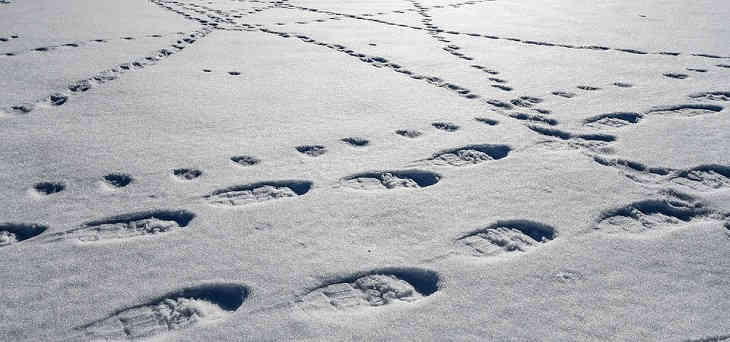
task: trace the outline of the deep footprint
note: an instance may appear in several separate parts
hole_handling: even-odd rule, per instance
[[[218,190],[204,197],[208,203],[215,206],[230,207],[236,207],[278,199],[301,196],[307,193],[311,188],[313,183],[309,181],[300,181],[293,180],[289,181],[268,181],[234,186]]]
[[[382,306],[412,303],[434,294],[439,290],[440,282],[439,276],[433,271],[416,268],[385,268],[355,274],[328,282],[319,287],[312,290],[297,299],[295,303],[301,309],[305,311],[341,311],[358,310]]]
[[[360,190],[399,189],[408,188],[424,188],[438,183],[441,177],[440,175],[429,171],[413,170],[391,170],[387,171],[379,171],[360,173],[346,177],[341,180],[342,185],[348,188]]]
[[[157,298],[143,304],[117,310],[105,318],[73,329],[93,340],[100,339],[109,340],[146,338],[172,331],[215,322],[224,319],[238,309],[248,297],[250,291],[247,286],[236,284],[212,284],[182,289]]]
[[[477,230],[458,238],[455,242],[460,249],[467,254],[480,257],[489,257],[520,252],[526,252],[531,249],[538,247],[556,238],[557,234],[556,230],[552,227],[541,223],[525,220],[508,220],[504,221],[499,221],[483,229]]]
[[[48,229],[48,226],[37,224],[15,223],[4,222],[6,223],[0,223],[0,247],[4,247],[13,244],[26,240],[39,235]]]
[[[130,213],[101,219],[86,223],[76,228],[63,232],[53,234],[48,236],[44,241],[49,242],[54,242],[64,240],[76,240],[83,243],[96,242],[125,239],[136,237],[147,237],[172,232],[183,229],[195,218],[195,214],[185,210],[153,210]]]

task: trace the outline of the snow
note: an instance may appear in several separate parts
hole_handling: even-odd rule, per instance
[[[0,341],[168,340],[193,341],[327,340],[584,341],[720,341],[728,337],[730,252],[730,33],[727,26],[730,4],[725,1],[553,1],[518,0],[428,1],[297,0],[277,1],[13,1],[0,1],[0,259]]]

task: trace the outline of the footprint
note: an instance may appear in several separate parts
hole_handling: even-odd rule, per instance
[[[4,247],[13,244],[26,240],[39,235],[48,229],[47,226],[38,224],[16,223],[5,222],[0,224],[0,247]]]
[[[702,92],[696,93],[689,95],[689,98],[696,100],[701,100],[724,101],[730,101],[730,91],[711,91],[707,92]]]
[[[202,171],[197,169],[179,168],[172,170],[172,175],[181,180],[192,180],[197,178],[201,176],[202,175]]]
[[[582,86],[577,86],[577,88],[582,90],[589,91],[596,91],[602,89],[598,87],[589,86],[585,85],[580,85]]]
[[[680,73],[665,73],[662,75],[669,78],[678,79],[685,79],[689,77],[689,75]]]
[[[396,130],[395,133],[401,136],[409,138],[415,138],[422,135],[422,133],[418,131],[414,130]]]
[[[677,199],[655,199],[635,202],[624,207],[607,211],[602,214],[594,228],[598,231],[610,234],[626,234],[630,235],[650,233],[661,233],[670,231],[710,217],[712,212],[699,204]]]
[[[616,82],[612,84],[614,85],[621,88],[629,88],[633,87],[633,85],[629,83],[621,82]]]
[[[473,118],[478,122],[479,122],[492,126],[498,125],[496,124],[500,123],[496,120],[490,119],[488,118],[478,117]]]
[[[562,97],[567,98],[572,98],[578,95],[576,94],[571,92],[561,91],[553,91],[552,93],[553,95]]]
[[[236,71],[229,71],[229,73],[228,71],[229,75],[237,76],[241,75],[241,73]]]
[[[700,73],[704,73],[708,71],[707,69],[693,68],[686,68],[686,70]]]
[[[283,181],[267,181],[249,184],[239,185],[217,190],[210,194],[204,197],[208,203],[215,206],[228,207],[236,207],[278,199],[290,197],[295,197],[303,195],[310,191],[313,183],[309,181],[289,180]]]
[[[536,104],[543,102],[543,100],[539,98],[528,96],[522,96],[520,97],[512,100],[509,102],[516,106],[526,108],[531,108]]]
[[[505,220],[495,222],[487,227],[469,233],[456,239],[456,243],[457,247],[462,253],[479,257],[490,257],[502,255],[510,255],[516,253],[529,251],[553,240],[557,237],[557,232],[553,227],[537,222],[526,220]]]
[[[607,128],[616,128],[638,123],[643,117],[641,114],[630,112],[615,112],[613,113],[609,113],[597,115],[584,120],[584,125],[590,127],[602,129]]]
[[[210,324],[221,321],[231,315],[242,305],[249,295],[250,290],[244,285],[222,283],[224,284],[210,284],[182,289],[157,298],[142,304],[128,307],[117,310],[105,318],[73,329],[91,340],[102,339],[106,340],[135,339],[147,338],[175,330]]]
[[[672,176],[670,180],[674,184],[687,187],[697,191],[701,191],[703,192],[724,189],[730,189],[730,167],[721,165],[709,164],[711,165],[703,165],[684,170],[680,170],[677,174]]]
[[[508,116],[515,119],[523,121],[527,121],[539,123],[544,123],[551,126],[554,126],[558,124],[558,121],[554,119],[544,117],[539,115],[535,115],[523,113],[510,113]]]
[[[513,89],[511,87],[499,84],[493,84],[492,87],[505,91],[512,91]]]
[[[44,241],[49,242],[55,242],[65,240],[75,240],[82,243],[101,242],[139,237],[147,237],[176,231],[188,226],[189,222],[193,220],[196,215],[191,212],[184,210],[151,210],[131,213],[115,216],[89,222],[70,230],[49,235]]]
[[[296,147],[296,150],[301,153],[312,157],[317,157],[322,155],[326,153],[327,151],[326,147],[322,145],[302,145]]]
[[[511,149],[508,145],[485,144],[479,144],[477,145],[470,145],[443,150],[436,153],[431,157],[424,160],[434,165],[441,166],[464,166],[473,165],[488,161],[497,160],[507,157]]]
[[[402,268],[391,267],[356,273],[348,276],[329,281],[297,298],[295,302],[296,306],[305,311],[312,312],[324,311],[335,312],[364,310],[372,307],[405,305],[420,300],[437,292],[440,286],[440,280],[438,274],[432,271],[423,269],[406,267]]]
[[[385,171],[378,171],[368,172],[351,175],[341,179],[342,186],[353,189],[360,190],[400,189],[407,188],[424,188],[438,183],[441,178],[439,174],[427,171],[415,170],[389,170]]]
[[[121,188],[126,186],[130,184],[133,180],[133,179],[130,175],[121,173],[113,173],[105,176],[104,177],[105,182],[110,185],[116,188]]]
[[[460,127],[450,122],[435,122],[431,125],[437,129],[449,132],[453,132],[457,131]]]
[[[526,126],[532,130],[540,134],[547,136],[556,137],[560,139],[565,140],[576,138],[578,139],[598,141],[607,142],[611,142],[616,140],[615,136],[604,134],[574,134],[569,132],[563,131],[556,129],[539,126],[531,125]]]
[[[36,184],[32,187],[38,194],[43,195],[49,195],[63,191],[65,188],[65,184],[61,182],[41,182]]]
[[[728,69],[726,68],[730,68],[730,65],[726,64],[718,64],[715,66],[719,67]]]
[[[626,177],[635,182],[642,184],[662,184],[666,182],[666,178],[673,170],[668,168],[654,167],[649,167],[641,163],[617,158],[610,159],[599,156],[594,156],[594,161],[601,165],[614,168],[618,170]]]
[[[698,104],[683,104],[679,105],[663,106],[658,106],[653,108],[646,113],[651,114],[663,115],[672,114],[690,117],[707,114],[723,111],[723,107],[718,105]]]
[[[11,112],[13,112],[19,114],[26,114],[32,111],[35,107],[33,104],[27,103],[23,103],[25,104],[14,105],[10,107]]]
[[[365,139],[366,138],[354,137],[347,137],[349,138],[344,138],[340,140],[355,147],[363,147],[369,145],[369,140]]]
[[[91,85],[89,81],[87,80],[79,80],[73,82],[68,85],[68,89],[73,92],[84,92],[90,89]]]
[[[260,161],[259,159],[255,157],[246,155],[241,155],[237,156],[234,156],[229,159],[240,166],[252,166],[257,164],[261,162]]]
[[[48,99],[52,105],[58,106],[62,105],[66,103],[69,97],[65,95],[60,93],[54,93],[50,95]]]

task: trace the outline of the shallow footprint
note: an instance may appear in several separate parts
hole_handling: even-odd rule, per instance
[[[470,255],[481,257],[489,257],[519,252],[525,252],[529,250],[540,246],[556,238],[557,234],[556,230],[552,227],[541,223],[527,220],[506,220],[504,221],[498,221],[485,228],[474,231],[467,234],[456,239],[456,244],[460,251]]]
[[[77,228],[49,235],[44,241],[49,242],[53,242],[65,240],[76,240],[82,243],[96,242],[100,242],[138,237],[147,237],[171,232],[183,229],[197,216],[191,212],[184,210],[152,210],[130,213],[101,219],[86,223]]]
[[[228,207],[236,207],[278,199],[299,196],[306,194],[311,188],[313,183],[309,181],[304,181],[289,180],[285,181],[268,181],[234,186],[218,190],[204,197],[208,203],[215,206]]]
[[[137,339],[150,337],[171,331],[221,321],[238,309],[248,297],[250,291],[247,286],[236,284],[212,284],[188,288],[167,294],[142,304],[117,310],[105,318],[73,329],[87,338],[94,339],[116,340],[121,339]]]
[[[497,160],[504,158],[508,155],[511,150],[509,146],[505,145],[491,144],[476,144],[443,150],[433,154],[432,157],[425,160],[434,165],[445,166],[462,166],[473,165],[488,161]]]
[[[386,171],[377,171],[355,174],[341,179],[342,186],[353,189],[360,190],[397,189],[412,188],[421,188],[430,186],[438,183],[441,177],[440,175],[429,171],[413,170],[390,170]]]
[[[308,292],[296,299],[295,304],[304,311],[313,312],[323,311],[336,312],[367,309],[374,307],[412,303],[434,294],[439,290],[439,277],[434,271],[416,268],[385,268],[355,274],[330,281]]]
[[[630,236],[637,236],[650,233],[664,233],[712,216],[712,212],[699,204],[679,199],[656,199],[635,202],[621,208],[609,210],[603,213],[593,228],[598,231],[610,234],[626,234]]]

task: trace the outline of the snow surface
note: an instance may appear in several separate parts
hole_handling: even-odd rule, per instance
[[[494,0],[384,0],[180,1],[0,0],[0,341],[170,340],[191,341],[343,341],[717,341],[730,339],[730,28],[730,2],[719,0],[580,1]]]

